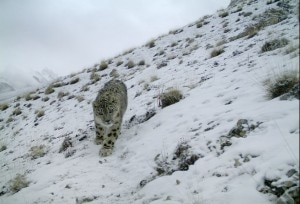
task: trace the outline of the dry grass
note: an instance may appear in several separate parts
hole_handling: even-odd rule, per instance
[[[178,102],[182,99],[182,93],[177,89],[172,88],[172,89],[168,91],[161,94],[160,97],[161,107],[163,108]]]
[[[80,95],[75,97],[79,103],[83,101],[84,101],[85,98],[83,98],[85,97]]]
[[[109,75],[111,76],[109,77],[116,78],[120,76],[117,70],[115,69],[113,69],[110,73]]]
[[[47,153],[46,148],[46,146],[44,145],[39,145],[31,147],[30,152],[30,156],[32,160],[42,157]]]
[[[156,41],[152,40],[150,41],[145,45],[150,48],[156,47],[155,46],[155,42]]]
[[[129,60],[126,65],[129,69],[135,67],[135,63],[131,60]]]
[[[150,77],[150,82],[153,82],[159,79],[156,75],[154,75]]]
[[[2,104],[0,104],[0,110],[3,111],[9,108],[8,104],[6,103]]]
[[[229,14],[226,10],[226,13],[224,10],[223,12],[219,14],[219,17],[223,18],[228,16]]]
[[[18,174],[11,180],[10,181],[9,190],[14,193],[16,193],[20,191],[22,189],[26,187],[28,187],[28,186],[30,182],[26,179],[25,175]]]
[[[14,115],[18,115],[22,114],[22,112],[20,108],[21,107],[16,107],[18,108],[15,108],[12,114]]]
[[[262,52],[266,52],[271,51],[276,49],[281,48],[287,45],[290,42],[285,38],[280,38],[282,39],[277,39],[265,42],[266,43],[262,46],[261,51]]]
[[[35,113],[37,118],[39,118],[45,115],[45,111],[43,110],[36,110]]]
[[[71,79],[70,84],[74,84],[79,82],[80,78],[79,80],[79,77],[78,77]]]
[[[101,61],[100,66],[99,65],[100,70],[104,70],[108,68],[108,65],[106,61]]]
[[[289,70],[279,71],[278,73],[274,73],[269,77],[263,81],[263,86],[265,90],[266,94],[269,99],[272,99],[282,95],[289,92],[295,85],[299,84],[299,72],[297,69],[291,70],[293,69]]]
[[[47,95],[48,95],[56,91],[54,90],[52,85],[50,85],[46,88],[45,93]]]
[[[219,47],[215,48],[211,51],[210,56],[212,58],[217,56],[223,53],[224,52],[225,52],[223,47]]]

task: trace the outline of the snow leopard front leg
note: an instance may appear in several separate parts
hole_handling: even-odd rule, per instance
[[[111,127],[109,129],[107,134],[104,138],[103,142],[103,146],[101,150],[100,151],[100,155],[103,156],[108,156],[112,154],[115,143],[120,133],[120,130],[121,122],[117,122]]]
[[[95,143],[96,144],[98,145],[103,143],[105,134],[105,130],[102,126],[102,125],[96,123],[95,126],[96,130],[96,134]]]

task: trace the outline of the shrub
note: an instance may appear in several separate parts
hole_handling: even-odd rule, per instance
[[[231,12],[232,13],[236,13],[242,11],[244,9],[242,7],[238,7],[237,9]]]
[[[0,152],[1,152],[7,149],[7,146],[5,145],[0,144]]]
[[[196,25],[197,28],[201,28],[203,26],[202,22],[198,22]]]
[[[119,77],[119,74],[117,70],[115,69],[114,69],[110,72],[109,76],[110,74],[110,77],[115,78]]]
[[[15,120],[11,117],[9,117],[6,122],[6,123],[10,123],[11,122]]]
[[[178,45],[178,43],[176,42],[172,42],[171,47],[174,47]]]
[[[178,102],[182,99],[182,94],[179,90],[175,89],[172,89],[166,92],[161,94],[160,97],[161,107],[163,108]]]
[[[28,187],[28,186],[30,182],[28,182],[25,176],[26,175],[17,174],[15,178],[12,179],[9,183],[10,183],[9,188],[11,192],[15,193],[19,191],[23,188]]]
[[[263,46],[262,45],[261,52],[266,52],[271,51],[276,49],[281,48],[287,45],[289,41],[286,39],[284,38],[280,38],[282,39],[276,39],[271,41],[267,41]]]
[[[134,48],[131,48],[131,49],[124,51],[122,55],[126,55],[132,53],[134,50]]]
[[[219,14],[219,17],[223,18],[228,16],[229,14],[227,11],[225,12],[223,12]]]
[[[247,36],[250,38],[254,36],[259,31],[268,26],[276,24],[284,20],[288,17],[288,13],[282,9],[276,9],[272,8],[267,10],[262,14],[253,18],[256,22],[256,23],[252,25],[245,28],[245,30],[236,36],[235,37],[231,37],[230,40],[231,41]],[[241,15],[247,16],[253,14],[250,12],[246,12],[248,13],[242,13]]]
[[[273,76],[272,76],[268,78],[263,81],[263,85],[267,96],[269,99],[272,99],[282,95],[289,92],[295,85],[299,84],[299,74],[298,70],[284,70],[286,71],[282,71],[276,74],[274,72]]]
[[[74,84],[78,82],[79,82],[80,78],[79,80],[79,77],[75,77],[77,78],[73,78],[70,82],[70,84]]]
[[[224,52],[224,48],[220,47],[222,48],[216,48],[211,51],[210,56],[212,58],[217,56],[223,53]]]
[[[129,69],[134,67],[135,65],[135,63],[131,60],[129,60],[126,65]]]
[[[46,88],[45,93],[46,95],[47,93],[47,95],[52,93],[56,90],[54,90],[52,85],[50,85]]]
[[[18,115],[22,114],[22,112],[20,108],[21,107],[16,107],[18,108],[15,108],[12,114],[14,115]]]
[[[5,104],[0,104],[0,110],[3,111],[9,108],[8,104],[4,103]]]
[[[158,54],[158,55],[162,56],[161,55],[165,54],[165,51],[164,50],[160,50]]]
[[[42,157],[47,153],[46,150],[46,149],[45,145],[39,145],[31,147],[30,151],[30,155],[32,160]]]
[[[145,45],[150,48],[156,47],[155,46],[155,42],[156,41],[152,40],[150,41]]]
[[[252,12],[242,12],[242,14],[244,17],[248,17],[248,16],[252,15]]]
[[[288,11],[287,13],[284,9],[278,8],[279,9],[272,8],[267,10],[264,13],[256,17],[253,19],[258,21],[257,26],[262,29],[263,28],[272,25],[276,24],[284,20],[288,17]]]
[[[145,83],[143,87],[145,89],[143,90],[150,91],[150,84],[149,83]]]
[[[145,60],[140,60],[138,64],[140,66],[146,65],[145,64]]]
[[[96,82],[100,80],[100,75],[93,71],[90,76],[90,80],[95,83]]]
[[[168,65],[168,61],[162,60],[164,61],[162,61],[158,64],[157,65],[157,69],[159,69]]]
[[[83,101],[84,101],[84,97],[79,95],[80,96],[77,96],[75,97],[79,103]]]
[[[100,70],[106,70],[104,69],[108,68],[108,65],[106,61],[102,61],[101,60],[100,67],[99,66]]]
[[[32,99],[31,94],[29,93],[27,94],[26,94],[24,98],[25,98],[26,101],[28,101]]]
[[[253,37],[258,33],[259,29],[258,27],[254,26],[250,26],[246,28],[244,32],[245,32],[245,36],[249,36],[246,38],[249,39]]]
[[[67,85],[67,83],[60,82],[56,82],[52,84],[52,87],[56,88],[61,87]]]
[[[119,66],[123,64],[123,61],[118,61],[116,64],[116,66]]]
[[[45,111],[43,110],[36,110],[35,113],[37,118],[39,118],[45,115]]]
[[[47,97],[42,98],[42,101],[47,102],[49,99],[49,97],[45,96]]]
[[[224,28],[224,33],[227,33],[231,31],[231,29],[226,28],[225,30]]]
[[[60,91],[57,96],[58,99],[61,99],[66,96],[70,94],[67,92]]]
[[[113,63],[113,59],[108,59],[107,61],[108,65],[112,64]]]
[[[156,75],[152,75],[154,76],[151,76],[150,81],[151,82],[158,80],[158,77]]]
[[[218,47],[227,43],[226,39],[221,39],[223,40],[218,41],[216,44],[217,48]]]
[[[42,98],[38,95],[34,95],[30,97],[33,99],[31,100],[38,100],[36,99]]]
[[[88,85],[90,84],[86,84],[81,87],[81,92],[89,91],[89,86]]]

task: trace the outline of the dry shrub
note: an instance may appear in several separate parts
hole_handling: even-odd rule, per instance
[[[262,52],[266,52],[271,51],[276,49],[281,48],[287,45],[289,42],[286,38],[282,38],[280,39],[273,39],[275,40],[264,42],[266,43],[262,46],[261,51]]]
[[[160,95],[161,107],[163,108],[178,102],[182,99],[182,93],[177,89],[172,88],[172,89],[168,91],[163,93]]]
[[[28,186],[30,182],[26,179],[25,175],[18,174],[8,183],[10,183],[9,188],[11,192],[15,193],[19,192],[22,188],[28,187]]]
[[[292,88],[298,84],[299,84],[299,72],[298,70],[294,70],[290,69],[292,70],[287,70],[281,71],[278,73],[272,73],[274,74],[263,81],[263,85],[267,96],[269,99],[272,99],[282,95],[289,92]]]

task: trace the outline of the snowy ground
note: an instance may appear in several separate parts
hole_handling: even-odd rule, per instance
[[[296,13],[297,1],[292,0],[289,18],[279,23],[265,28],[252,38],[241,38],[229,42],[229,38],[237,35],[254,22],[252,18],[270,8],[277,8],[276,3],[266,5],[266,1],[253,1],[248,4],[240,4],[243,8],[243,12],[252,12],[251,16],[239,16],[239,12],[231,13],[239,7],[228,8],[229,15],[223,18],[217,13],[208,17],[204,20],[209,23],[199,28],[193,23],[174,32],[156,39],[154,47],[141,46],[126,54],[115,57],[107,69],[96,73],[102,76],[99,82],[87,85],[90,90],[82,91],[82,87],[90,82],[91,69],[85,69],[80,73],[60,79],[61,82],[69,82],[78,76],[80,82],[55,88],[55,92],[49,95],[44,94],[46,87],[42,88],[31,95],[40,95],[40,99],[27,101],[23,98],[9,102],[9,108],[0,113],[0,143],[8,148],[0,153],[0,203],[6,204],[21,203],[74,203],[159,204],[237,203],[274,203],[277,199],[275,195],[261,192],[265,187],[266,180],[280,183],[288,181],[299,181],[299,100],[295,99],[291,100],[267,99],[262,84],[264,79],[278,71],[299,68],[299,48],[288,54],[284,54],[288,47],[299,45],[299,26]],[[92,108],[91,103],[104,83],[111,79],[109,74],[114,67],[128,87],[128,108],[125,114],[121,134],[111,156],[102,158],[98,154],[101,147],[93,143],[95,136]],[[174,153],[182,143],[187,145],[187,155],[196,155],[200,158],[185,171],[178,171],[158,175],[157,166],[178,170],[177,161],[174,157]],[[180,102],[162,109],[158,107],[160,94],[171,87],[175,87],[183,93],[184,97]],[[225,138],[240,119],[245,119],[257,128],[248,131],[245,137]],[[275,39],[283,36],[289,40],[289,46],[260,54],[261,48],[265,41]],[[16,193],[8,191],[9,183],[18,174],[24,174],[29,182],[29,186]],[[223,39],[228,41],[223,45],[225,52],[216,57],[210,59],[210,51]],[[32,160],[31,147],[44,145],[44,156]],[[137,120],[130,124],[132,117],[141,118],[150,110],[157,112],[152,118],[142,123]],[[58,153],[66,136],[71,138],[72,146],[63,152]],[[128,69],[125,64],[130,59],[137,63],[143,59],[147,64]],[[18,103],[23,114],[10,116]],[[37,119],[35,110],[45,110],[45,115]],[[70,94],[58,99],[58,92],[67,92]],[[285,174],[292,169],[297,171],[292,177]],[[229,31],[224,33],[223,25],[227,22]],[[167,66],[156,68],[163,61],[167,61]],[[221,146],[227,138],[231,144]],[[118,61],[123,61],[123,65],[115,66]],[[164,49],[164,55],[156,54]],[[83,101],[78,102],[79,96],[83,97]],[[49,101],[42,101],[48,95]],[[153,81],[153,75],[159,79]],[[11,123],[6,121],[12,117]]]

